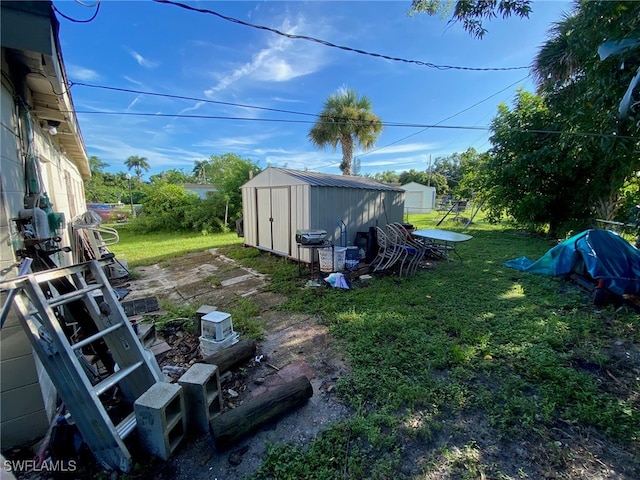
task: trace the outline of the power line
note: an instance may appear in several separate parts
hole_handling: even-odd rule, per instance
[[[274,112],[317,117],[319,115],[309,113],[292,111],[251,105],[242,104],[192,97],[144,91],[139,90],[115,87],[100,85],[90,84],[79,82],[70,82],[70,86],[78,86],[130,93],[167,98],[194,101],[229,106],[261,110]]]
[[[158,3],[169,4],[192,11],[214,15],[224,20],[245,26],[270,32],[291,39],[304,40],[314,42],[329,47],[360,54],[384,59],[399,62],[409,63],[436,69],[441,70],[493,71],[504,71],[528,69],[531,66],[505,67],[474,67],[443,65],[439,65],[423,61],[400,58],[353,48],[347,46],[339,45],[320,39],[303,35],[289,34],[273,28],[260,25],[254,24],[221,14],[212,10],[194,7],[182,3],[169,0],[152,0]]]
[[[108,115],[131,116],[156,117],[162,118],[166,117],[219,120],[256,121],[262,122],[283,123],[311,124],[316,122],[309,120],[273,119],[265,118],[239,117],[202,115],[172,114],[136,112],[90,111],[75,111],[76,114],[95,114]],[[609,138],[639,140],[636,136],[626,135],[611,134],[588,132],[575,132],[555,130],[527,129],[512,128],[511,130],[516,132],[529,133],[551,134],[592,137],[597,138]],[[456,130],[491,130],[489,126],[440,125],[436,124],[418,124],[394,122],[383,122],[383,126],[407,128],[432,128]],[[74,113],[71,111],[60,111],[63,113]]]
[[[53,8],[59,15],[68,20],[75,23],[88,23],[92,21],[96,18],[101,6],[100,0],[97,0],[95,4],[96,9],[93,14],[89,19],[83,20],[79,20],[68,16],[63,13],[52,3]],[[86,5],[81,2],[77,2],[86,7],[89,7],[89,5]]]
[[[501,93],[519,83],[529,77],[531,75],[527,75],[497,92],[454,114],[439,121],[434,125],[438,125],[463,113],[475,107]],[[359,158],[366,155],[376,152],[394,145],[424,132],[433,127],[429,126],[417,132],[411,134],[388,144],[368,151],[358,155]]]

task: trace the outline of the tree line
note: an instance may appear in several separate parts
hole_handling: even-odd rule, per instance
[[[108,164],[93,155],[89,160],[92,177],[85,181],[85,194],[87,202],[135,204],[141,206],[141,214],[136,218],[131,218],[131,228],[138,231],[168,231],[175,230],[205,232],[214,232],[227,231],[242,214],[242,203],[240,186],[261,170],[256,164],[235,154],[230,153],[222,155],[212,155],[208,160],[196,162],[192,171],[188,173],[180,169],[172,169],[150,176],[148,181],[142,181],[142,171],[149,171],[148,161],[145,157],[131,156],[124,162],[128,169],[135,171],[135,176],[122,172],[113,174],[105,171]],[[183,185],[190,183],[209,183],[215,186],[215,191],[208,193],[206,198],[202,199],[196,194],[185,189]]]

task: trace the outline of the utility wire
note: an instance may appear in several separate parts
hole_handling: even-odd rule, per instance
[[[130,93],[160,97],[201,102],[221,105],[254,109],[274,112],[317,117],[317,114],[307,113],[257,106],[205,99],[201,98],[159,93],[123,88],[100,85],[90,84],[79,82],[70,82],[70,86],[81,86],[85,87]]]
[[[439,125],[450,119],[451,119],[475,107],[501,93],[519,83],[529,77],[531,75],[527,75],[497,92],[456,113],[437,122],[434,126]],[[365,156],[389,147],[422,133],[431,128],[433,128],[433,126],[429,126],[417,132],[416,132],[383,146],[370,150],[356,156],[359,158]]]
[[[234,23],[253,28],[271,32],[290,39],[296,39],[314,42],[329,47],[388,60],[413,64],[441,70],[493,71],[504,71],[530,69],[530,66],[507,67],[470,67],[462,66],[440,65],[422,61],[400,58],[353,48],[347,46],[339,45],[320,39],[303,35],[289,34],[273,28],[260,25],[254,24],[221,14],[212,10],[194,7],[182,3],[169,0],[153,0],[154,2],[174,5],[187,10],[214,15],[224,20]]]
[[[83,20],[79,20],[68,16],[63,13],[52,3],[53,8],[59,15],[68,20],[75,23],[88,23],[92,21],[96,18],[101,6],[100,0],[95,3],[96,8],[93,14],[89,19]],[[77,2],[88,8],[89,5],[82,4],[81,2]]]
[[[76,114],[92,114],[128,116],[159,117],[167,117],[201,119],[224,120],[252,121],[282,123],[314,124],[316,121],[306,120],[273,119],[263,118],[239,117],[204,115],[170,114],[155,113],[133,112],[93,111],[75,111]],[[513,128],[510,130],[524,133],[561,134],[576,136],[582,136],[598,138],[612,138],[637,140],[636,136],[585,132],[572,132],[556,130],[526,129]],[[408,128],[434,128],[456,130],[490,130],[490,126],[470,126],[454,125],[420,124],[387,122],[383,122],[384,126]],[[61,111],[61,113],[74,113],[71,111]],[[361,122],[362,125],[368,122]]]

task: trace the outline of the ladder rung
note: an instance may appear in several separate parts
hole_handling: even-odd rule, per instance
[[[93,335],[76,343],[71,346],[73,350],[77,350],[93,342],[122,327],[123,323],[119,323],[111,326],[101,331],[100,331]]]
[[[145,362],[139,361],[125,368],[120,370],[93,387],[93,390],[96,395],[100,395],[110,388],[114,386],[123,379],[139,367]]]
[[[132,412],[116,426],[116,430],[120,438],[125,438],[136,428],[137,424],[136,415],[135,417],[135,412]]]
[[[67,293],[53,298],[48,300],[49,306],[53,307],[64,304],[68,303],[81,297],[95,290],[102,288],[104,286],[101,284],[93,284],[84,288]]]

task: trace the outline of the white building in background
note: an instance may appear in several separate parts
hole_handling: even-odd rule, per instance
[[[91,176],[85,147],[74,110],[58,39],[59,24],[54,14],[51,1],[4,1],[0,2],[2,77],[1,81],[0,184],[0,280],[15,277],[20,259],[15,251],[21,246],[15,220],[23,209],[36,209],[45,202],[51,211],[47,217],[53,233],[61,237],[60,247],[70,246],[70,230],[68,226],[72,218],[85,211],[84,180]],[[45,434],[55,409],[56,391],[33,352],[29,341],[12,309],[0,335],[1,421],[1,450],[33,441]],[[76,263],[72,254],[60,251],[50,257],[60,266]],[[7,294],[2,294],[0,301],[3,305]]]
[[[436,205],[436,188],[431,186],[426,186],[416,182],[411,182],[401,186],[401,188],[405,190],[405,214],[430,213]]]

